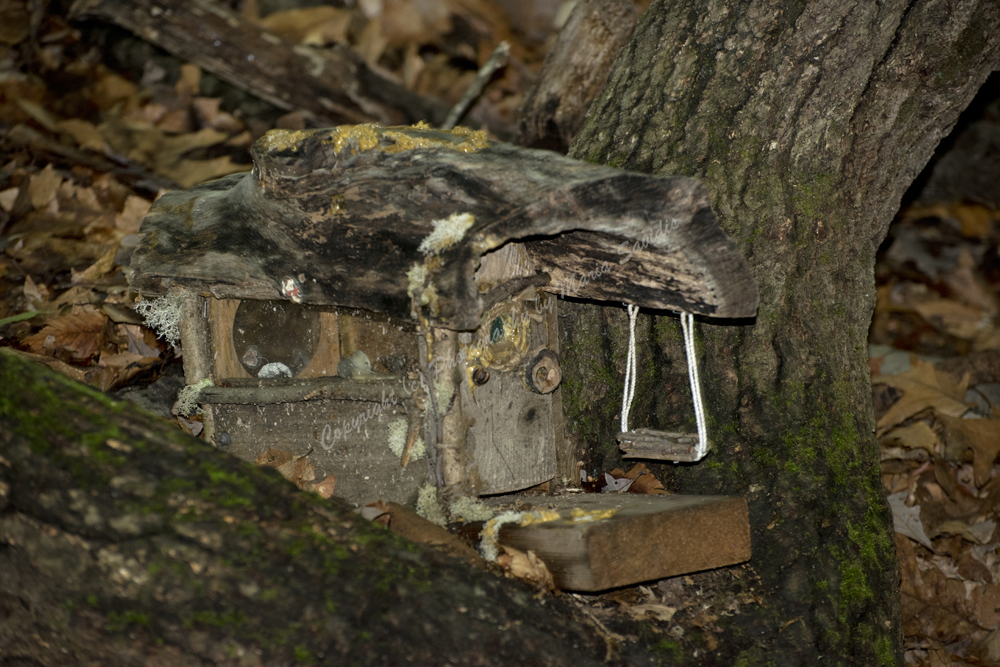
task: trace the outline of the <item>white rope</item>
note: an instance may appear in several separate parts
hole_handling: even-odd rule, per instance
[[[692,314],[681,312],[680,316],[684,337],[685,347],[697,427],[699,439],[695,454],[695,460],[699,460],[704,457],[707,452],[708,446],[707,432],[705,422],[704,410],[698,373],[694,337],[694,322]]]
[[[629,343],[626,364],[626,368],[621,417],[621,430],[625,433],[629,432],[628,423],[629,414],[634,394],[636,381],[635,325],[638,312],[638,306],[626,304],[629,317]]]

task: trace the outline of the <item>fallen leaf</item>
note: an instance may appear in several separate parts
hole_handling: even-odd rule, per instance
[[[616,478],[605,472],[604,477],[605,484],[601,490],[602,493],[614,493],[627,491],[634,481],[625,477]]]
[[[937,371],[932,363],[924,361],[914,355],[911,358],[911,367],[907,372],[894,375],[881,375],[872,378],[872,385],[885,384],[901,390],[905,393],[877,422],[879,437],[893,427],[927,409],[932,409],[939,415],[959,417],[969,409],[964,400],[969,380],[968,373],[959,383],[946,373]]]
[[[960,520],[953,520],[944,522],[937,526],[934,532],[934,536],[945,534],[953,534],[958,535],[970,542],[977,544],[988,544],[991,540],[996,527],[996,522],[991,519],[974,524],[970,524]]]
[[[945,429],[946,451],[956,458],[969,448],[973,451],[973,460],[974,482],[979,489],[990,480],[993,463],[1000,451],[1000,420],[990,419],[964,419],[942,415],[938,417]]]
[[[334,493],[336,479],[334,475],[327,475],[324,479],[319,482],[314,484],[308,482],[302,489],[316,493],[322,497],[329,499]]]
[[[110,149],[96,126],[90,122],[80,119],[67,119],[58,122],[58,126],[62,131],[70,135],[80,148],[99,153],[107,153]]]
[[[497,562],[507,575],[537,585],[546,590],[552,591],[556,588],[551,573],[543,561],[537,557],[533,551],[526,552],[501,544],[499,546],[502,552],[497,558]]]
[[[51,163],[40,172],[31,176],[28,186],[29,197],[32,205],[36,210],[44,209],[55,197],[58,190],[63,180],[61,175],[55,171]]]
[[[74,360],[87,360],[98,354],[101,334],[107,320],[107,316],[90,306],[74,307],[75,312],[53,318],[37,333],[26,338],[24,342],[32,352],[39,353],[52,352],[58,349],[63,349],[71,353]]]
[[[937,434],[926,422],[921,421],[907,426],[893,429],[880,439],[883,446],[889,446],[896,444],[911,449],[922,449],[933,454],[939,441]]]
[[[650,619],[665,622],[669,622],[677,612],[677,608],[661,604],[651,604],[625,605],[623,609],[636,620],[641,620]]]
[[[273,448],[269,448],[257,456],[254,463],[259,466],[273,467],[275,468],[292,460],[295,456],[289,452]]]
[[[71,269],[71,283],[75,284],[96,282],[100,278],[111,272],[116,266],[114,261],[117,251],[117,247],[112,247],[93,264],[82,271],[78,272]]]
[[[425,544],[481,568],[486,568],[485,562],[478,552],[445,528],[425,519],[406,507],[397,503],[379,501],[380,505],[385,507],[390,515],[389,524],[389,530],[409,541]]]
[[[141,197],[134,195],[129,195],[126,200],[122,211],[115,216],[115,227],[129,234],[133,234],[138,233],[140,224],[148,212],[151,206],[151,202]]]
[[[953,336],[967,340],[974,340],[992,328],[992,316],[979,307],[962,303],[949,299],[933,299],[914,305],[914,310],[928,322],[940,330]]]
[[[909,507],[904,503],[909,492],[903,491],[886,497],[893,515],[895,532],[905,535],[929,549],[933,550],[932,544],[925,531],[920,519],[920,505]]]
[[[629,479],[633,479],[633,483],[628,488],[628,492],[632,493],[652,495],[668,495],[662,484],[647,468],[644,463],[638,463],[624,475]]]

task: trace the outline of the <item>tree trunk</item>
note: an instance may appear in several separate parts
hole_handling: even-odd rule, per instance
[[[675,482],[681,492],[744,495],[750,505],[754,556],[748,567],[701,577],[698,585],[716,592],[719,647],[713,651],[704,629],[689,631],[672,650],[675,664],[724,665],[900,665],[901,657],[897,563],[880,474],[866,352],[866,335],[875,301],[873,270],[875,255],[905,191],[992,69],[1000,68],[1000,6],[989,0],[920,0],[859,3],[655,0],[624,50],[572,150],[575,157],[648,173],[695,175],[709,182],[716,212],[753,267],[762,299],[755,321],[701,322],[698,351],[713,451],[704,463],[677,467]],[[617,458],[615,439],[626,355],[627,319],[624,311],[571,303],[565,310],[564,399],[568,427],[589,451],[591,466],[607,466]],[[653,313],[637,326],[639,377],[632,427],[691,428],[694,422],[679,325],[665,313]]]
[[[350,665],[599,665],[610,648],[596,633],[602,628],[574,621],[571,609],[562,599],[543,598],[522,584],[484,573],[435,551],[405,541],[313,495],[299,491],[272,470],[256,468],[178,431],[173,425],[0,350],[0,664],[7,665]]]

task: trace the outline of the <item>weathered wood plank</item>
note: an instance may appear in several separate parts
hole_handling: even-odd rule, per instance
[[[486,384],[476,388],[474,402],[462,403],[466,415],[475,420],[467,435],[466,450],[470,459],[469,479],[476,494],[495,494],[520,490],[552,479],[556,471],[556,451],[554,438],[552,401],[551,396],[531,393],[519,377],[508,373],[492,372]]]
[[[207,386],[200,391],[196,402],[210,404],[240,404],[287,403],[313,400],[378,401],[384,396],[401,399],[410,397],[419,381],[390,377],[364,382],[335,377],[319,377],[315,378],[271,378],[267,379],[247,378],[226,379],[223,386]]]
[[[432,326],[468,331],[477,328],[484,307],[474,276],[482,255],[522,238],[536,269],[553,277],[546,289],[568,296],[631,303],[651,308],[680,310],[717,317],[749,317],[755,314],[759,297],[747,264],[712,214],[708,190],[700,181],[684,177],[658,178],[580,162],[553,153],[488,142],[483,135],[466,130],[443,132],[429,129],[355,126],[302,132],[273,131],[254,144],[254,170],[160,197],[146,218],[130,270],[132,288],[159,295],[177,283],[220,298],[294,299],[306,304],[350,306],[410,318],[412,293],[425,300]],[[440,234],[450,226],[455,235],[447,241]]]
[[[405,503],[415,501],[418,487],[427,481],[428,469],[425,461],[413,461],[405,469],[389,446],[391,424],[407,420],[407,407],[400,401],[383,403],[376,397],[375,401],[317,400],[255,406],[250,414],[245,406],[229,405],[213,405],[216,443],[225,442],[224,451],[251,462],[267,449],[274,448],[297,455],[306,455],[314,468],[317,482],[332,474],[335,478],[334,494],[358,505],[381,499]]]
[[[717,496],[653,496],[626,494],[585,494],[542,499],[530,509],[559,511],[559,520],[522,526],[507,524],[499,530],[499,543],[519,549],[532,551],[545,562],[559,588],[584,591],[595,591],[744,562],[751,557],[748,510],[745,499]],[[609,518],[599,518],[607,511],[614,511]]]

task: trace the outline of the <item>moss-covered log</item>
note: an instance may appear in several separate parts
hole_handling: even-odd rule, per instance
[[[0,352],[0,664],[99,665],[599,665],[607,648],[590,627],[574,622],[559,599],[543,598],[519,583],[480,572],[448,557],[400,539],[312,494],[300,492],[271,469],[258,469],[177,431],[172,425],[5,352]]]
[[[623,52],[570,155],[647,173],[698,176],[710,183],[715,211],[750,263],[762,296],[755,321],[700,325],[698,352],[714,450],[703,464],[678,467],[675,481],[681,492],[744,495],[750,503],[756,604],[720,618],[715,651],[696,627],[681,640],[671,664],[726,665],[901,665],[897,564],[878,463],[865,339],[875,301],[874,256],[904,193],[990,72],[1000,68],[1000,8],[993,0],[921,0],[863,3],[654,0]],[[562,317],[564,392],[568,430],[575,428],[595,467],[614,465],[628,326],[624,310],[570,305]],[[678,321],[658,314],[638,323],[638,381],[631,425],[673,430],[694,427]],[[747,585],[724,571],[715,580],[721,590]]]

